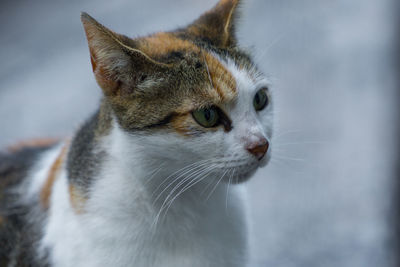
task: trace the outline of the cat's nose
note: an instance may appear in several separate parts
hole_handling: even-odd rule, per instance
[[[246,148],[249,152],[255,156],[258,160],[261,160],[265,155],[268,150],[269,146],[269,143],[267,139],[264,138],[254,143],[250,143]]]

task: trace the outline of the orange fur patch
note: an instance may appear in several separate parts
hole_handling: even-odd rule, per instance
[[[17,152],[25,148],[45,147],[48,146],[52,145],[59,141],[59,139],[51,138],[44,138],[42,139],[35,139],[23,141],[17,143],[8,147],[7,150],[13,153]]]
[[[64,161],[64,157],[67,151],[67,145],[65,145],[62,149],[60,153],[52,165],[45,183],[40,193],[40,203],[42,204],[43,208],[48,209],[50,204],[49,202],[52,191],[53,185],[59,173],[61,167]]]
[[[69,187],[70,202],[72,207],[77,214],[79,214],[83,213],[84,209],[84,204],[86,201],[86,199],[83,195],[74,185],[70,184]]]
[[[174,51],[185,51],[200,52],[200,48],[193,43],[189,41],[180,39],[170,33],[164,32],[160,32],[143,39],[142,38],[143,42],[141,42],[140,50],[149,56],[152,57],[162,56]]]
[[[181,115],[181,114],[174,116],[171,120],[171,125],[176,132],[184,136],[190,136],[190,132],[195,129],[193,129],[193,119],[190,118],[191,114],[190,113],[186,113]]]
[[[192,42],[178,38],[173,34],[164,32],[160,32],[149,37],[142,39],[140,50],[142,51],[151,57],[155,57],[165,55],[174,51],[189,51],[197,53],[202,57],[203,57],[207,66],[212,85],[212,88],[216,90],[217,95],[210,91],[211,95],[215,100],[215,102],[232,101],[236,96],[236,83],[232,74],[225,68],[221,62],[210,53],[202,50]]]
[[[191,136],[195,133],[199,133],[209,131],[217,131],[219,127],[215,127],[205,128],[199,125],[193,118],[191,113],[187,113],[183,114],[178,114],[174,116],[171,120],[170,124],[171,126],[175,131],[177,133],[184,136]]]
[[[222,63],[213,56],[211,54],[207,53],[205,57],[209,72],[212,85],[218,94],[221,102],[229,102],[234,100],[237,96],[236,83],[235,79],[231,73],[222,65]]]

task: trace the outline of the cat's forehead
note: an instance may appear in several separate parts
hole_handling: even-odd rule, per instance
[[[202,95],[214,104],[232,102],[237,98],[239,87],[236,80],[248,79],[255,82],[257,79],[257,74],[249,56],[238,50],[219,50],[212,46],[205,43],[197,43],[179,36],[174,32],[160,32],[140,39],[138,43],[141,50],[154,59],[165,61],[172,60],[182,61],[186,60],[195,61],[195,68],[203,68],[206,73],[205,80],[211,88],[207,86],[203,87]],[[190,66],[182,71],[191,72]]]

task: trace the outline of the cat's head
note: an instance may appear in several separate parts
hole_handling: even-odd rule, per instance
[[[120,129],[120,138],[124,139],[123,149],[134,143],[136,147],[142,147],[140,158],[145,158],[156,164],[162,163],[172,168],[184,168],[197,170],[198,174],[216,173],[228,180],[239,182],[245,180],[259,166],[266,165],[270,156],[269,142],[272,134],[272,101],[268,83],[247,54],[238,48],[235,33],[235,26],[238,10],[238,0],[221,0],[216,6],[187,27],[170,32],[161,32],[144,37],[132,39],[109,30],[83,12],[82,19],[88,40],[93,71],[105,97],[105,101],[112,111],[116,126]]]

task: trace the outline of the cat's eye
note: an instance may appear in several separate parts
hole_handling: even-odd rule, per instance
[[[206,128],[214,127],[218,125],[219,123],[219,115],[217,109],[214,107],[208,107],[210,108],[205,108],[196,110],[191,113],[193,117],[196,121],[198,123],[202,126]]]
[[[256,111],[259,111],[263,109],[267,106],[269,101],[268,96],[266,90],[266,88],[263,88],[258,91],[254,97],[253,101],[253,105]]]

